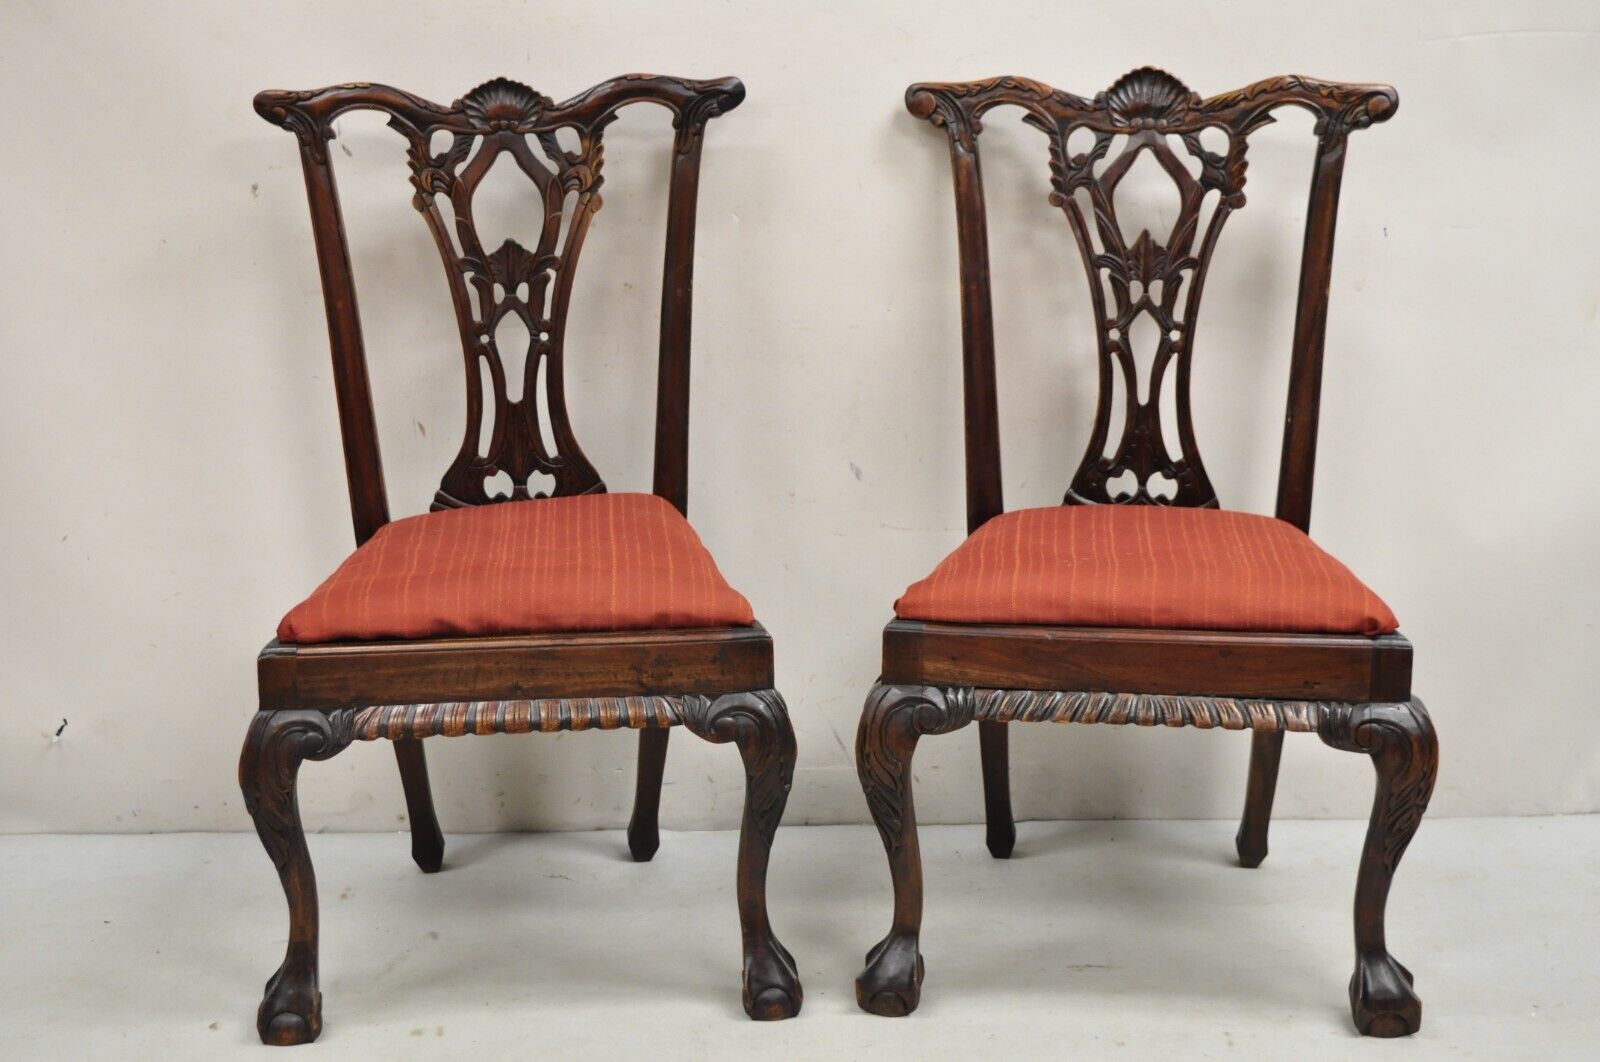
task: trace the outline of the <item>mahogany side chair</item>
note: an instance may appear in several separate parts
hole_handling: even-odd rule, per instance
[[[328,759],[354,741],[392,741],[409,812],[413,858],[426,873],[440,870],[444,843],[433,807],[421,738],[629,727],[640,732],[636,798],[627,838],[634,860],[648,861],[658,847],[657,817],[670,728],[680,724],[707,741],[737,745],[747,780],[737,872],[737,899],[743,934],[743,1003],[752,1019],[779,1019],[797,1014],[803,997],[792,957],[771,933],[765,899],[768,856],[793,777],[796,744],[783,699],[773,687],[772,642],[744,599],[727,584],[686,519],[691,279],[699,166],[706,123],[743,101],[742,82],[628,74],[559,103],[509,79],[490,80],[446,107],[382,85],[356,84],[303,92],[265,91],[254,99],[258,114],[298,136],[329,325],[335,385],[357,549],[308,599],[290,612],[258,659],[260,706],[245,740],[239,771],[245,802],[284,886],[291,917],[286,958],[266,986],[256,1023],[263,1042],[296,1045],[320,1034],[317,896],[295,791],[302,761]],[[407,142],[414,207],[423,215],[441,255],[459,327],[466,372],[466,436],[426,514],[390,521],[348,248],[328,148],[335,117],[353,110],[381,111]],[[563,392],[564,329],[579,252],[601,198],[602,133],[621,108],[642,101],[664,106],[675,124],[662,297],[653,494],[609,493],[574,438]],[[512,166],[530,181],[536,248],[480,230],[473,215],[474,191],[495,164]],[[508,382],[505,336],[528,345],[520,379]]]
[[[1429,800],[1438,763],[1434,727],[1410,688],[1412,650],[1383,602],[1307,537],[1336,207],[1349,133],[1392,117],[1399,100],[1393,88],[1280,77],[1204,100],[1166,72],[1144,67],[1089,100],[1019,77],[911,85],[905,100],[912,114],[945,129],[952,159],[959,239],[969,538],[901,598],[884,633],[881,679],[867,699],[856,740],[859,775],[888,855],[894,889],[893,927],[869,953],[856,987],[859,1005],[875,1014],[905,1015],[918,1006],[923,970],[918,941],[922,910],[921,868],[911,789],[917,739],[978,723],[989,850],[1008,858],[1015,840],[1008,781],[1008,723],[1037,721],[1179,726],[1251,731],[1253,755],[1237,855],[1246,868],[1262,862],[1284,733],[1315,732],[1330,746],[1371,756],[1378,783],[1355,893],[1356,968],[1348,989],[1355,1024],[1363,1034],[1392,1037],[1417,1031],[1421,1012],[1410,974],[1386,949],[1384,913],[1392,876]],[[1000,105],[1015,105],[1049,140],[1052,205],[1062,208],[1087,270],[1098,342],[1099,387],[1090,440],[1060,507],[1003,512],[988,252],[978,146],[983,114]],[[1190,408],[1190,370],[1197,310],[1211,254],[1229,214],[1244,205],[1247,138],[1286,105],[1313,113],[1317,140],[1301,271],[1275,518],[1222,510],[1201,461]],[[1145,152],[1177,186],[1179,209],[1170,233],[1130,232],[1118,218],[1118,184]],[[1137,350],[1131,338],[1141,317],[1155,324],[1153,349]],[[1162,420],[1163,387],[1173,388],[1176,424]],[[1137,354],[1148,356],[1147,387],[1140,388]],[[1112,399],[1120,375],[1125,400]]]

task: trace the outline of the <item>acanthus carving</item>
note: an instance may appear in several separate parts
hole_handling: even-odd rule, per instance
[[[856,742],[858,771],[864,794],[887,851],[893,854],[901,844],[910,796],[910,763],[917,741],[921,736],[949,733],[973,721],[976,702],[973,688],[908,687],[879,684],[871,691],[862,714]]]
[[[1369,845],[1378,844],[1385,873],[1392,874],[1419,826],[1435,785],[1437,769],[1437,741],[1430,718],[1418,701],[1402,704],[1347,704],[1331,706],[1323,715],[1318,730],[1323,741],[1334,748],[1370,755],[1379,776],[1378,794],[1369,833]]]
[[[1347,131],[1390,118],[1399,103],[1394,90],[1385,86],[1328,83],[1297,76],[1273,78],[1205,100],[1167,72],[1147,67],[1129,73],[1091,100],[1023,78],[1005,77],[973,82],[916,84],[906,92],[910,111],[946,129],[955,151],[973,155],[983,115],[995,106],[1012,105],[1049,138],[1052,203],[1063,210],[1081,253],[1094,305],[1101,385],[1091,438],[1064,500],[1069,503],[1148,503],[1199,506],[1219,504],[1197,449],[1190,405],[1190,372],[1197,312],[1210,258],[1228,215],[1245,204],[1246,139],[1284,105],[1313,111],[1323,151],[1335,150]],[[1133,165],[1147,152],[1176,188],[1180,208],[1169,232],[1126,234],[1118,218],[1116,190]],[[1133,329],[1144,321],[1154,335],[1154,350],[1136,350]],[[1090,134],[1086,150],[1071,151],[1068,140],[1079,130]],[[1215,152],[1202,143],[1202,134],[1221,136],[1227,146]],[[1164,422],[1163,397],[1169,394],[1175,423]],[[1113,405],[1119,379],[1123,396],[1120,410]],[[1149,363],[1141,381],[1140,355]]]
[[[982,130],[981,115],[984,101],[992,94],[1015,100],[1027,99],[1036,103],[1047,101],[1055,91],[1042,83],[1021,77],[1007,76],[988,81],[953,83],[922,83],[911,86],[906,93],[906,105],[912,114],[946,130],[955,145],[968,154],[976,150],[976,137]]]
[[[739,748],[747,774],[746,821],[764,846],[771,845],[792,785],[796,744],[784,701],[777,691],[772,689],[724,695],[715,699],[700,695],[682,697],[680,715],[682,724],[695,735],[714,743],[735,743]]]
[[[313,711],[259,712],[251,722],[239,768],[239,778],[246,810],[251,814],[266,851],[281,874],[285,871],[297,844],[303,844],[295,793],[298,768],[304,760],[326,760],[344,749],[355,739],[355,710],[343,709],[329,712]]]
[[[1269,110],[1285,103],[1296,105],[1312,111],[1316,118],[1315,132],[1320,136],[1341,136],[1352,130],[1366,128],[1376,122],[1388,121],[1398,107],[1398,93],[1390,86],[1331,83],[1296,75],[1286,75],[1255,83],[1242,89],[1211,98],[1203,105],[1209,110],[1221,113],[1237,110],[1246,112],[1241,124],[1249,126],[1258,121],[1270,121]]]

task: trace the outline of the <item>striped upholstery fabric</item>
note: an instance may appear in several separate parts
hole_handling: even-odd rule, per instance
[[[279,639],[294,643],[470,635],[752,625],[754,618],[747,600],[728,585],[689,523],[665,499],[645,494],[596,494],[501,503],[432,513],[394,521],[381,529],[278,625]]]
[[[1239,512],[1146,505],[1069,506],[1013,511],[991,519],[895,603],[896,616],[907,619],[952,622],[1296,632],[1380,634],[1396,631],[1398,622],[1387,606],[1346,568],[1291,525],[1273,518]]]

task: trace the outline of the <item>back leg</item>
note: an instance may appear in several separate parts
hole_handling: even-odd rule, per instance
[[[1245,807],[1236,837],[1236,847],[1241,865],[1248,868],[1258,867],[1268,853],[1267,837],[1284,739],[1284,731],[1253,731]]]
[[[424,872],[433,873],[441,870],[444,842],[436,816],[421,738],[397,738],[393,743],[403,787],[411,826],[413,859]]]
[[[1011,855],[1015,841],[1015,830],[1009,788],[1009,752],[1008,733],[1005,723],[980,721],[978,725],[986,810],[987,833],[986,842],[993,857],[1004,859]]]
[[[640,731],[640,736],[635,803],[628,829],[628,843],[633,859],[639,862],[649,861],[659,847],[658,815],[670,730],[663,728],[645,728]]]

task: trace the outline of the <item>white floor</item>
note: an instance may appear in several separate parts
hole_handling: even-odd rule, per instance
[[[1361,822],[1277,822],[1267,863],[1254,872],[1231,865],[1231,822],[1023,823],[1012,861],[990,860],[978,826],[925,828],[927,976],[921,1010],[906,1020],[876,1018],[856,1010],[851,984],[863,953],[889,923],[888,879],[878,838],[869,827],[788,827],[780,831],[771,881],[774,926],[798,959],[807,994],[802,1015],[784,1024],[751,1024],[739,1008],[732,833],[666,833],[653,864],[627,862],[619,833],[451,836],[441,875],[416,872],[403,835],[320,835],[311,840],[322,892],[324,1034],[313,1058],[862,1058],[929,1057],[1596,1058],[1600,1051],[1600,817],[1428,821],[1405,859],[1390,906],[1390,949],[1416,973],[1425,1028],[1409,1042],[1364,1042],[1352,1033],[1343,992],[1352,962],[1349,908]],[[287,918],[274,874],[253,835],[0,837],[0,1055],[9,1058],[214,1058],[264,1052],[251,1024],[261,985],[281,956]]]

